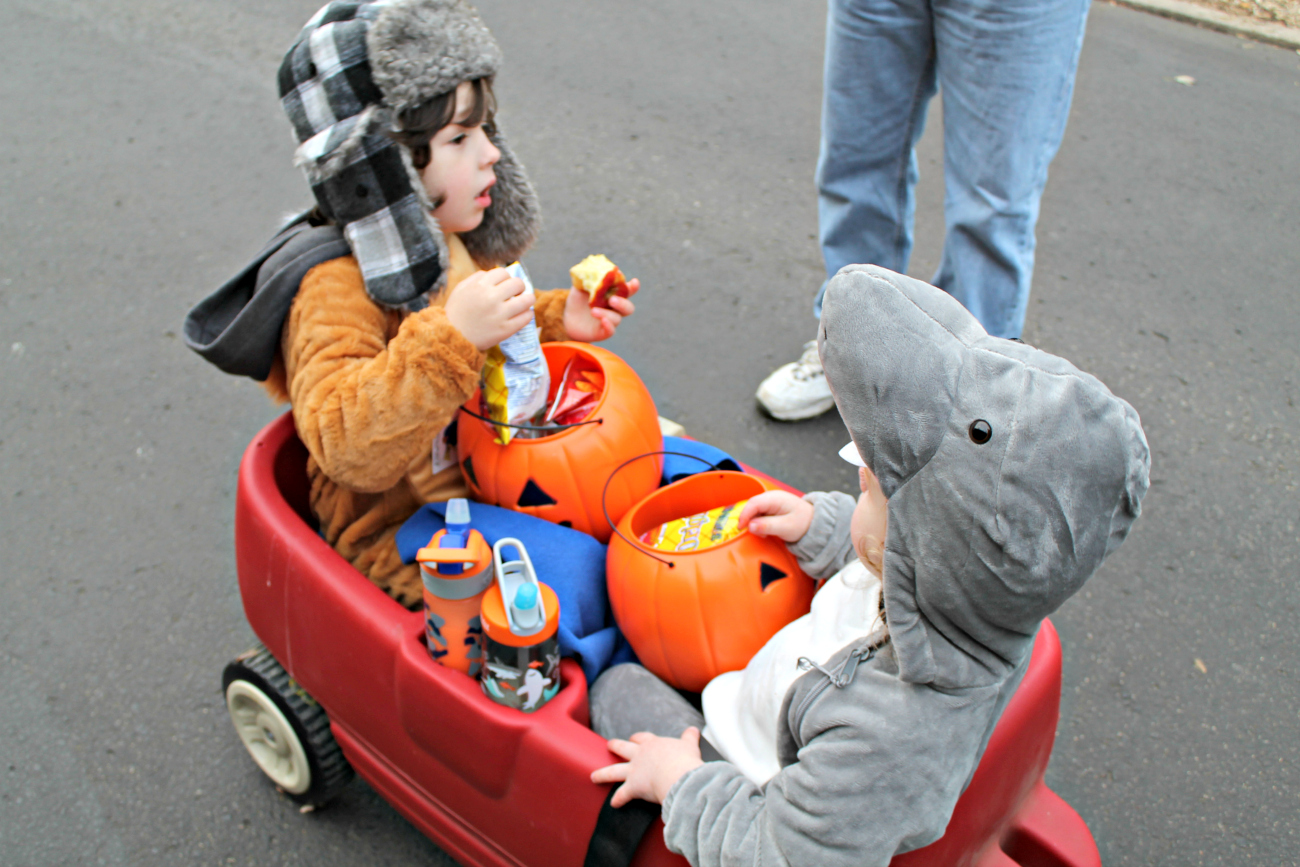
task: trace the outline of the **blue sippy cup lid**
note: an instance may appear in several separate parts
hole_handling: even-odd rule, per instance
[[[518,588],[511,606],[516,624],[522,629],[530,629],[541,625],[542,615],[538,605],[539,595],[535,584],[523,584]]]

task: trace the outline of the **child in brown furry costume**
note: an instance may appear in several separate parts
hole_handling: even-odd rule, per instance
[[[380,4],[335,1],[310,20],[283,61],[279,78],[282,102],[302,143],[297,154],[318,203],[313,215],[300,221],[303,233],[257,263],[256,288],[240,297],[238,316],[220,316],[214,296],[193,312],[185,328],[189,345],[227,370],[255,375],[275,398],[290,400],[299,435],[309,451],[310,504],[326,540],[371,581],[408,607],[419,603],[422,591],[417,566],[403,566],[394,543],[395,531],[421,504],[468,495],[459,467],[441,448],[444,432],[477,387],[486,352],[534,318],[542,341],[607,339],[634,307],[627,299],[612,299],[610,310],[590,309],[584,294],[565,289],[532,293],[500,267],[517,259],[536,240],[538,213],[534,190],[495,124],[492,80],[500,65],[500,50],[475,11],[461,0],[400,0]],[[275,280],[292,271],[295,278],[276,290],[291,306],[264,372],[246,359],[217,361],[213,347],[222,342],[228,355],[243,355],[249,342],[231,336]],[[307,261],[297,246],[312,230],[307,224],[329,226],[332,255],[299,275],[291,266]],[[254,324],[265,332],[265,315]]]

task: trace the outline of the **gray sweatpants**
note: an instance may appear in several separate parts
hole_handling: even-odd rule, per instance
[[[605,738],[627,739],[636,732],[649,732],[664,737],[679,737],[686,728],[693,726],[704,730],[704,716],[673,688],[639,664],[625,663],[606,670],[589,689],[589,706],[592,729]],[[701,739],[701,754],[705,761],[721,760],[721,756],[711,744]]]

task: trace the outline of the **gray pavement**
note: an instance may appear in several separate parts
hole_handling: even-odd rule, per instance
[[[278,412],[253,384],[221,375],[184,349],[177,336],[184,311],[256,251],[280,215],[307,202],[272,83],[281,53],[317,1],[11,0],[0,46],[0,332],[0,696],[0,864],[442,864],[450,861],[359,781],[331,809],[305,816],[265,784],[234,738],[218,691],[221,666],[252,641],[238,598],[231,541],[235,471],[243,445]],[[1082,594],[1054,617],[1065,646],[1065,698],[1049,783],[1088,820],[1108,865],[1295,864],[1300,860],[1300,636],[1299,357],[1300,55],[1098,3],[1089,25],[1070,125],[1042,206],[1037,271],[1026,339],[1095,373],[1140,410],[1153,450],[1153,488],[1135,533]],[[823,5],[813,0],[733,4],[481,1],[480,8],[504,47],[508,66],[498,82],[503,124],[540,189],[548,226],[527,264],[538,284],[562,285],[569,264],[602,250],[644,283],[638,314],[611,344],[646,378],[666,417],[803,489],[850,487],[853,477],[833,456],[846,437],[837,417],[786,426],[758,415],[751,396],[759,380],[814,334],[808,301],[821,277],[811,176],[816,155]],[[926,278],[937,263],[942,234],[939,111],[919,149],[923,172],[913,273]]]

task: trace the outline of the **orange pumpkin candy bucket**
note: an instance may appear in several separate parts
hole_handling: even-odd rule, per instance
[[[685,552],[661,550],[642,541],[642,536],[661,524],[747,499],[769,489],[760,479],[743,473],[710,470],[659,489],[627,511],[608,547],[606,570],[609,598],[617,623],[645,667],[676,688],[698,692],[717,674],[744,668],[755,653],[782,627],[808,612],[815,588],[781,540],[756,536],[746,531],[711,547]]]
[[[589,344],[572,342],[550,342],[541,344],[553,383],[548,403],[554,399],[570,360],[598,372],[602,388],[584,422],[536,439],[512,438],[507,445],[499,445],[492,424],[466,411],[458,419],[457,444],[462,471],[474,500],[522,512],[576,529],[607,543],[612,530],[602,511],[602,490],[620,465],[631,458],[663,449],[655,401],[633,369],[612,352]],[[633,462],[611,480],[604,500],[613,521],[659,485],[663,458],[657,457]],[[476,414],[481,403],[477,391],[465,407]]]

